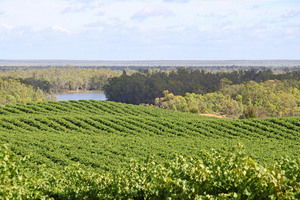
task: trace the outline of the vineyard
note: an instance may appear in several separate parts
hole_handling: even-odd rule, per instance
[[[145,107],[105,101],[81,100],[81,101],[30,103],[23,105],[8,105],[0,107],[0,140],[2,144],[9,144],[9,148],[19,155],[31,155],[32,165],[45,164],[52,168],[73,164],[78,162],[97,171],[113,171],[128,166],[129,161],[133,158],[140,162],[150,155],[156,156],[157,162],[162,161],[171,156],[177,154],[195,157],[204,149],[227,147],[242,142],[247,148],[247,153],[260,163],[271,163],[286,155],[296,158],[300,155],[300,117],[237,120],[203,117],[196,114],[183,113]]]
[[[296,199],[300,197],[300,175],[299,171],[300,139],[300,117],[253,119],[238,120],[213,118],[161,109],[105,101],[81,100],[80,101],[32,103],[0,106],[0,199],[189,199]],[[211,148],[217,149],[209,154]],[[29,155],[30,159],[25,158]]]

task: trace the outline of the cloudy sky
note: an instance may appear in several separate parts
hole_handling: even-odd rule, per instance
[[[221,60],[244,59],[300,59],[300,0],[0,0],[0,59],[65,59],[88,60]]]

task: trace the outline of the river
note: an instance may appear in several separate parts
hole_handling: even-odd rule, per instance
[[[96,100],[106,100],[106,97],[104,93],[102,92],[92,92],[88,91],[90,92],[75,92],[61,93],[57,93],[53,95],[56,97],[57,101],[61,101],[76,100],[87,100],[91,99]]]

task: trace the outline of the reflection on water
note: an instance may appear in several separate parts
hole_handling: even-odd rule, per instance
[[[87,100],[91,99],[96,100],[106,100],[106,97],[104,93],[102,92],[81,92],[77,93],[58,93],[53,95],[56,97],[57,101],[61,101],[76,100],[82,100],[80,99]]]

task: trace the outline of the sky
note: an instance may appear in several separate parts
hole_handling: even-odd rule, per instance
[[[242,59],[249,60],[272,59],[300,59],[300,0],[0,0],[0,59],[52,59],[75,60],[238,60]]]

